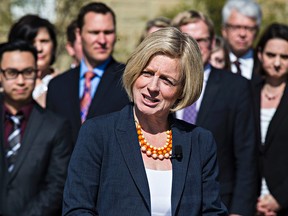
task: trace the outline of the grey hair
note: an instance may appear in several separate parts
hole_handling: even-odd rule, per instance
[[[262,20],[262,12],[259,4],[252,0],[227,0],[227,1],[222,10],[222,24],[225,25],[230,16],[232,11],[235,10],[241,14],[245,16],[249,17],[255,20],[256,20],[257,26],[260,27]]]

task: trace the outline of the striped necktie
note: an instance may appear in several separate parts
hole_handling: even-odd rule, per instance
[[[8,164],[8,172],[12,172],[14,168],[14,166],[16,159],[17,153],[19,150],[21,146],[21,120],[23,119],[23,115],[14,115],[16,116],[10,115],[9,118],[12,122],[13,124],[13,128],[11,133],[9,134],[8,139],[8,148],[6,154],[6,156]]]
[[[241,62],[240,64],[239,59],[237,59],[237,60],[233,62],[236,67],[237,71],[236,70],[236,74],[241,75],[242,75],[241,66],[240,68]]]
[[[195,124],[196,122],[197,117],[197,113],[198,113],[196,109],[196,102],[194,103],[188,107],[187,106],[184,110],[183,120],[192,124]]]
[[[85,80],[84,91],[83,96],[80,102],[80,107],[81,111],[80,116],[81,114],[81,122],[83,123],[86,119],[91,102],[92,99],[91,94],[91,81],[95,76],[95,74],[93,72],[89,71],[85,73]]]

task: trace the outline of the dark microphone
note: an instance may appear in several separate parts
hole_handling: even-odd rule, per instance
[[[182,151],[182,146],[180,145],[175,145],[173,152],[173,156],[172,154],[171,159],[174,159],[181,160],[183,156]]]

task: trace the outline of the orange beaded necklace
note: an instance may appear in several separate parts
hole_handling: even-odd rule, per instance
[[[144,153],[149,157],[151,157],[156,160],[157,159],[163,160],[164,159],[168,159],[171,157],[172,153],[172,131],[170,130],[166,130],[167,138],[165,145],[162,147],[157,148],[148,143],[144,136],[142,132],[142,129],[139,123],[137,122],[136,121],[136,126],[138,137],[139,142],[141,150]]]

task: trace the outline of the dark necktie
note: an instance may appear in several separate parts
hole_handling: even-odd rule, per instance
[[[236,67],[237,71],[236,70],[236,74],[241,75],[242,75],[240,64],[241,66],[241,64],[238,59],[237,60],[233,62]]]
[[[13,123],[13,128],[11,133],[9,134],[8,139],[8,148],[6,154],[6,156],[8,164],[8,172],[12,172],[13,171],[16,158],[18,152],[21,146],[21,120],[23,119],[23,115],[16,115],[14,116],[12,115],[8,117]]]
[[[195,124],[197,116],[196,103],[196,102],[194,103],[188,107],[187,106],[184,110],[183,120],[190,123]]]
[[[81,111],[80,116],[81,114],[81,122],[83,123],[86,119],[90,104],[91,104],[92,97],[91,96],[91,81],[95,76],[95,74],[93,72],[89,71],[85,73],[85,80],[84,91],[83,96],[80,102],[80,107]]]

